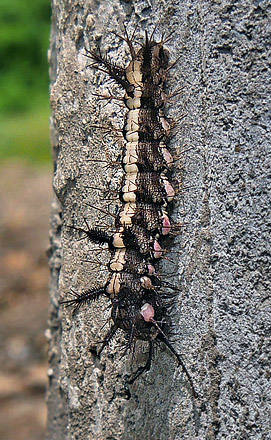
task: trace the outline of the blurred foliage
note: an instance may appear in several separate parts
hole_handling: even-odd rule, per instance
[[[12,157],[21,157],[33,161],[42,162],[50,160],[49,133],[48,123],[49,111],[49,102],[48,89],[49,85],[48,72],[47,52],[49,45],[50,19],[51,15],[50,0],[0,0],[0,128],[1,138],[0,159]]]

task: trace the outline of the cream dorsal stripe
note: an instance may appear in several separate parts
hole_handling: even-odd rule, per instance
[[[84,233],[90,241],[101,244],[107,243],[112,256],[108,264],[110,275],[104,286],[90,288],[62,302],[67,305],[78,308],[84,304],[88,305],[104,294],[110,302],[112,321],[99,352],[108,344],[118,329],[122,330],[127,340],[127,346],[133,351],[137,340],[148,342],[149,352],[146,364],[130,375],[128,383],[132,384],[144,372],[149,371],[155,344],[160,341],[166,344],[182,367],[190,384],[193,395],[197,397],[191,377],[180,356],[173,347],[166,333],[169,310],[167,300],[168,296],[167,289],[174,289],[160,277],[158,263],[161,258],[167,258],[163,247],[167,242],[163,239],[170,234],[173,227],[170,220],[168,205],[174,200],[175,194],[169,171],[174,168],[174,158],[168,145],[171,123],[167,118],[164,109],[167,98],[165,83],[170,70],[175,63],[169,64],[169,52],[164,46],[164,39],[156,43],[153,34],[149,37],[146,31],[144,43],[136,50],[125,28],[125,35],[121,39],[126,41],[132,58],[127,67],[118,66],[99,50],[87,50],[87,55],[92,61],[92,66],[106,74],[125,90],[123,101],[128,111],[124,119],[124,144],[121,161],[124,173],[119,192],[121,206],[117,215],[112,215],[115,219],[115,230],[111,233],[87,225],[87,229],[74,227],[80,233]]]

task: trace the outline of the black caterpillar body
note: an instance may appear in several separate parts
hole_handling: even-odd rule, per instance
[[[120,193],[122,207],[115,220],[115,232],[112,236],[101,230],[77,228],[80,232],[84,232],[91,241],[98,243],[107,243],[112,255],[109,263],[110,277],[104,287],[90,289],[80,294],[74,293],[73,298],[61,302],[78,308],[82,304],[88,304],[105,294],[110,300],[112,305],[111,315],[113,323],[103,343],[100,351],[107,345],[118,329],[122,329],[127,337],[127,348],[133,348],[137,340],[149,341],[149,355],[145,366],[139,368],[128,383],[133,383],[140,374],[150,369],[154,346],[157,341],[163,341],[174,354],[189,380],[193,394],[196,395],[191,378],[184,364],[166,336],[167,299],[168,295],[163,290],[163,284],[157,274],[157,262],[165,255],[161,243],[171,233],[172,229],[167,210],[169,203],[174,199],[174,190],[169,180],[170,173],[174,160],[167,146],[171,125],[164,115],[163,109],[168,98],[165,92],[165,82],[169,71],[173,64],[169,64],[169,52],[164,46],[165,41],[156,42],[146,34],[144,43],[137,53],[126,31],[124,39],[128,44],[132,58],[127,68],[117,66],[99,51],[88,51],[88,57],[92,59],[94,67],[106,73],[125,89],[125,95],[123,99],[128,110],[123,130],[125,145],[122,154],[122,164],[124,172]],[[165,289],[169,284],[165,283]]]

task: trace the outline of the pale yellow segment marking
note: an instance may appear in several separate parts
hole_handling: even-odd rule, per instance
[[[138,161],[137,153],[136,152],[134,153],[129,152],[124,156],[123,161],[124,166],[126,164],[130,165],[132,164],[136,164]]]
[[[133,192],[127,192],[123,194],[123,198],[124,202],[128,203],[129,202],[135,203],[136,201],[136,194]]]
[[[125,155],[123,159],[123,164],[133,164],[137,163],[138,158],[137,153],[138,142],[127,142]]]
[[[110,281],[107,287],[107,291],[109,294],[111,299],[112,299],[116,296],[115,295],[119,293],[120,289],[120,274],[118,273],[114,273],[111,280]]]
[[[110,267],[112,271],[114,271],[119,272],[123,270],[125,262],[126,262],[125,257],[126,249],[119,249],[121,250],[117,250],[112,260],[111,259]]]
[[[142,79],[141,66],[141,62],[136,60],[130,63],[126,70],[126,76],[129,83],[135,86],[142,85]]]
[[[141,102],[140,98],[136,98],[137,97],[133,98],[129,98],[126,100],[126,104],[129,109],[137,109],[141,107]]]
[[[124,205],[124,209],[120,214],[120,223],[124,226],[131,226],[132,224],[132,217],[134,216],[136,208],[136,204],[133,202],[129,203],[127,203]]]
[[[118,232],[114,234],[113,239],[113,246],[116,248],[125,248],[125,247],[122,236],[123,228],[120,228],[122,229]]]
[[[139,141],[139,136],[138,132],[135,132],[131,133],[126,133],[126,140],[129,142],[134,142]]]
[[[137,174],[138,172],[138,168],[136,164],[134,163],[129,163],[124,166],[124,168],[126,173],[129,174]]]
[[[137,178],[137,173],[128,173],[130,174],[126,174],[125,184],[122,188],[122,192],[126,193],[131,192],[133,192],[137,190],[136,180]]]

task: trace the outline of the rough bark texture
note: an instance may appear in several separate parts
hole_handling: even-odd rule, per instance
[[[267,194],[270,183],[270,112],[270,65],[267,60],[270,49],[270,2],[246,0],[188,1],[141,0],[135,1],[54,0],[51,53],[52,135],[55,165],[54,188],[57,197],[53,204],[50,263],[52,269],[49,361],[50,386],[48,393],[49,415],[48,440],[76,439],[115,440],[145,439],[156,440],[199,439],[266,439],[270,433],[270,388],[269,381],[270,307],[268,270],[270,266],[270,199]],[[90,126],[105,125],[110,121],[117,127],[122,127],[124,111],[113,103],[103,108],[93,93],[104,93],[105,75],[87,66],[91,62],[84,56],[86,48],[94,48],[98,44],[116,62],[127,64],[127,49],[124,42],[108,31],[122,32],[122,23],[126,23],[130,33],[138,22],[137,36],[157,25],[157,34],[175,32],[167,45],[173,59],[181,57],[169,80],[170,90],[183,87],[183,95],[169,106],[170,115],[175,118],[185,115],[172,140],[172,145],[190,149],[182,157],[182,175],[184,190],[177,198],[174,209],[174,219],[184,221],[184,230],[175,242],[171,257],[176,263],[163,264],[163,273],[182,290],[173,307],[172,317],[177,335],[175,344],[192,376],[200,397],[196,402],[192,397],[186,378],[167,349],[161,348],[157,353],[150,372],[136,382],[131,388],[131,399],[127,399],[123,382],[123,374],[144,361],[146,355],[139,346],[134,359],[123,357],[120,349],[121,333],[98,360],[90,350],[105,334],[106,328],[101,329],[109,315],[107,300],[101,300],[75,313],[59,307],[58,299],[68,297],[72,289],[79,291],[104,282],[107,277],[107,269],[85,261],[95,255],[106,264],[110,255],[105,250],[102,254],[91,250],[96,247],[81,239],[66,226],[73,223],[82,226],[84,216],[91,225],[113,221],[87,204],[105,207],[104,194],[89,186],[105,187],[108,181],[113,188],[118,188],[118,175],[113,174],[114,170],[92,159],[113,160],[121,152],[117,136],[106,137],[105,132]]]

